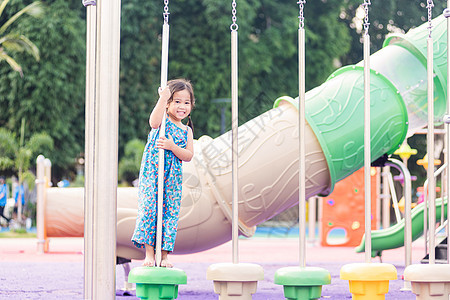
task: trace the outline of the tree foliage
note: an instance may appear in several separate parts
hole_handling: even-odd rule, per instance
[[[412,28],[417,27],[428,20],[427,5],[427,0],[399,0],[395,1],[392,0],[388,1],[373,1],[370,6],[369,13],[369,33],[371,37],[371,53],[375,52],[382,48],[383,43],[387,34],[395,32],[405,33]],[[342,13],[343,20],[353,29],[351,32],[352,39],[351,48],[343,62],[346,64],[356,63],[362,60],[363,53],[361,44],[362,42],[362,37],[360,29],[356,24],[362,24],[362,16],[356,17],[358,9],[362,12],[357,2],[348,6]],[[432,14],[433,18],[441,14],[446,7],[446,1],[434,1],[434,6],[432,10]]]
[[[128,183],[126,185],[131,185],[134,180],[138,178],[139,171],[141,163],[142,155],[144,151],[145,146],[145,142],[138,139],[133,139],[125,144],[124,154],[119,163],[118,168],[119,177],[119,181]]]
[[[182,0],[170,5],[170,17],[169,78],[184,77],[190,79],[194,85],[197,102],[197,106],[193,113],[193,120],[196,126],[195,138],[205,134],[215,137],[220,132],[220,105],[211,102],[218,98],[230,98],[230,41],[231,7],[229,2],[218,0]],[[241,122],[247,121],[270,108],[276,98],[285,94],[296,96],[298,92],[297,47],[298,7],[289,1],[246,0],[238,2],[238,11],[240,112]],[[162,6],[149,1],[133,0],[125,3],[122,10],[121,62],[120,141],[136,138],[144,139],[149,130],[147,119],[157,98],[157,90],[160,80],[160,64],[162,13]],[[321,83],[336,67],[333,61],[338,61],[350,48],[350,29],[338,18],[348,1],[312,2],[308,3],[305,14],[310,16],[307,22],[307,58],[309,66],[307,70],[307,86],[311,88]],[[229,104],[227,115],[229,119]]]
[[[43,1],[47,11],[41,19],[23,18],[16,28],[35,42],[41,53],[40,60],[37,64],[34,59],[21,53],[16,54],[24,70],[24,78],[15,73],[11,73],[5,66],[0,66],[0,106],[2,110],[0,117],[0,127],[4,127],[14,132],[19,132],[21,119],[26,119],[26,139],[36,132],[46,132],[53,138],[55,147],[48,157],[53,161],[55,175],[70,167],[73,163],[76,156],[84,150],[84,89],[85,67],[85,24],[81,18],[78,10],[71,10],[67,1],[61,0]],[[26,5],[28,1],[16,0],[10,2],[11,11],[15,11]]]
[[[19,183],[26,181],[27,185],[31,190],[34,186],[34,175],[29,170],[34,157],[35,158],[40,154],[48,155],[53,149],[53,139],[46,133],[34,133],[28,140],[24,140],[24,136],[25,128],[22,127],[21,136],[19,137],[4,128],[0,128],[0,172],[8,174],[15,175],[19,178]],[[26,123],[22,122],[22,126]]]
[[[53,138],[55,146],[49,157],[55,167],[53,174],[58,178],[69,175],[76,157],[84,152],[85,59],[86,9],[78,2],[60,0],[42,1],[47,10],[42,19],[24,18],[14,27],[33,41],[40,50],[40,62],[23,53],[13,53],[25,72],[23,78],[12,72],[6,64],[0,64],[0,126],[18,134],[21,118],[26,118],[27,138],[38,132],[46,132]],[[220,115],[222,107],[226,108],[226,127],[230,128],[230,104],[213,100],[231,97],[230,53],[231,2],[220,0],[180,0],[170,3],[169,79],[180,77],[189,78],[194,85],[197,106],[192,115],[196,130],[193,136],[209,135],[216,138],[221,128]],[[295,2],[284,0],[242,0],[237,3],[237,16],[239,43],[239,116],[241,124],[271,108],[275,99],[283,95],[298,96],[298,64],[297,51],[298,6]],[[125,144],[134,139],[145,140],[149,130],[148,117],[158,97],[157,89],[160,83],[161,37],[163,3],[155,1],[130,0],[122,2],[121,29],[119,144],[119,158],[126,157]],[[305,7],[306,51],[306,86],[308,90],[320,84],[336,69],[342,65],[357,63],[362,57],[361,32],[357,30],[361,20],[356,14],[362,1],[352,0],[328,0],[324,1],[308,1]],[[405,31],[426,21],[426,0],[385,0],[372,2],[369,20],[374,52],[380,48],[385,34],[395,30]],[[0,24],[29,4],[32,0],[10,0],[9,7],[0,17]],[[435,3],[434,16],[439,15],[444,4]]]
[[[42,6],[40,1],[35,1],[20,10],[10,17],[6,19],[0,27],[0,61],[6,61],[13,70],[19,72],[23,76],[22,68],[18,62],[11,56],[11,52],[25,52],[33,56],[39,62],[39,50],[35,44],[24,35],[10,28],[14,25],[12,24],[19,22],[20,16],[27,14],[31,16],[38,17],[42,16],[43,11]],[[0,4],[0,18],[9,2],[9,0],[3,0]]]

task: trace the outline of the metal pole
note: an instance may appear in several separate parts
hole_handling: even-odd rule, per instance
[[[450,154],[450,131],[449,126],[447,121],[450,121],[450,97],[449,93],[450,89],[450,81],[447,79],[447,114],[445,117],[445,123],[447,123],[445,127],[446,135],[446,141],[445,145],[446,151],[446,159],[447,167],[446,171],[447,175],[446,177],[447,183],[447,189],[446,193],[447,197],[447,224],[446,228],[447,244],[447,263],[450,263],[450,247],[448,247],[449,243],[450,235],[450,207],[449,203],[450,197],[450,160],[449,162]],[[450,59],[449,55],[450,37],[450,8],[450,0],[447,0],[447,7],[444,11],[444,15],[447,20],[447,78],[450,78]]]
[[[382,223],[382,228],[385,229],[390,227],[390,201],[391,197],[390,194],[389,181],[390,167],[385,165],[382,169]]]
[[[45,157],[44,164],[44,173],[45,185],[43,197],[43,201],[44,213],[43,211],[44,217],[44,237],[45,241],[44,252],[48,252],[49,250],[49,240],[47,236],[46,223],[46,217],[47,199],[47,195],[46,190],[52,186],[51,177],[51,167],[52,165],[50,159],[46,158]]]
[[[305,60],[305,31],[302,25],[298,28],[299,51],[299,58],[298,56],[299,64],[299,247],[300,267],[306,267],[306,203],[305,172],[306,168],[305,163],[305,157],[306,153],[304,137],[305,137]]]
[[[376,192],[376,218],[377,222],[376,229],[380,229],[381,227],[381,182],[381,168],[377,167],[376,170],[377,170],[376,175],[376,188],[375,186]]]
[[[93,276],[94,270],[93,257],[94,219],[93,215],[94,209],[94,183],[93,179],[94,173],[94,166],[95,124],[96,120],[95,115],[95,97],[96,83],[95,79],[96,65],[96,44],[97,30],[96,1],[87,1],[83,0],[83,5],[86,6],[87,15],[86,46],[86,79],[85,96],[86,100],[85,107],[85,177],[84,200],[84,293],[84,299],[92,299],[94,287]]]
[[[370,54],[370,37],[367,32],[364,36],[364,166],[365,200],[365,262],[368,263],[371,261],[371,188],[371,161],[370,128],[370,60],[369,62]]]
[[[401,215],[398,204],[398,201],[395,190],[393,177],[391,173],[388,174],[389,183],[391,194],[393,204],[394,208],[394,212],[396,217],[396,221],[398,224],[401,220]]]
[[[403,174],[404,180],[404,187],[403,189],[405,201],[405,228],[404,232],[405,250],[405,267],[411,265],[412,261],[411,255],[412,245],[412,234],[411,211],[411,202],[412,198],[411,191],[411,176],[409,171],[405,164],[399,160],[390,158],[386,165],[389,165],[395,167]]]
[[[44,176],[45,170],[44,163],[45,159],[43,155],[39,155],[36,160],[36,188],[37,192],[36,211],[37,236],[37,253],[42,255],[45,251],[45,218],[44,213],[45,215],[44,196],[44,183],[45,185]]]
[[[95,44],[95,95],[93,107],[94,111],[93,115],[94,123],[87,126],[93,135],[92,143],[88,146],[93,148],[93,156],[87,161],[93,164],[90,171],[89,179],[93,189],[88,193],[88,197],[92,197],[89,202],[92,206],[86,209],[93,209],[92,213],[91,246],[85,255],[92,257],[89,265],[85,265],[92,280],[92,288],[85,297],[89,299],[115,299],[116,232],[117,220],[117,182],[118,138],[119,74],[120,48],[120,14],[121,0],[97,1],[96,18],[97,29]]]
[[[317,197],[313,196],[315,197],[310,197],[308,201],[309,205],[308,234],[309,232],[308,238],[310,243],[314,243],[315,241],[316,214],[317,202]]]
[[[231,79],[232,83],[231,87],[232,97],[232,249],[232,257],[233,263],[237,264],[239,262],[238,251],[238,222],[239,218],[238,213],[238,35],[237,30],[231,30]]]
[[[159,164],[158,165],[158,193],[157,216],[157,224],[156,247],[155,258],[157,266],[160,266],[161,261],[162,233],[162,220],[164,197],[164,158],[165,150],[161,148],[158,153]],[[169,37],[169,24],[165,21],[163,25],[162,42],[161,69],[161,80],[160,84],[161,88],[165,88],[167,84],[168,70],[168,59]],[[165,131],[166,113],[164,113],[160,127],[159,135],[160,137],[165,136]]]
[[[435,202],[435,188],[434,165],[434,94],[433,71],[433,40],[431,36],[431,29],[427,41],[427,74],[428,88],[427,92],[428,102],[428,127],[427,142],[428,164],[427,176],[428,178],[428,195],[430,212],[429,213],[429,263],[434,265],[435,261],[435,231],[434,231],[436,219]]]

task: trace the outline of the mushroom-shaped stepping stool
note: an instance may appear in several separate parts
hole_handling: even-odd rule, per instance
[[[412,291],[416,296],[417,300],[431,299],[436,300],[446,300],[450,299],[450,265],[446,264],[415,264],[407,267],[404,272],[404,279],[411,282]]]
[[[344,280],[349,280],[349,286],[352,297],[353,300],[361,300],[365,299],[370,300],[384,300],[389,290],[389,280],[393,280],[397,279],[397,271],[393,265],[384,263],[355,263],[344,265],[341,269],[340,274],[340,278]]]
[[[178,284],[187,284],[187,276],[183,270],[175,268],[151,267],[136,267],[131,270],[128,276],[128,283],[136,283],[136,296],[141,299],[158,300],[170,300],[178,298]]]
[[[284,286],[284,296],[289,300],[296,300],[317,299],[321,297],[322,287],[324,285],[330,284],[331,280],[330,273],[324,269],[316,267],[284,267],[276,271],[274,278],[274,283],[279,284]]]
[[[256,293],[257,287],[257,281],[264,279],[264,271],[262,267],[256,264],[246,263],[218,263],[209,266],[207,270],[207,280],[213,280],[214,288],[214,292],[219,295],[219,300],[252,300],[252,294]]]

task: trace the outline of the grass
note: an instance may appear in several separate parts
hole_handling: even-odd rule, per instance
[[[36,233],[32,233],[28,232],[27,233],[25,229],[21,229],[13,231],[0,232],[0,238],[36,238]]]

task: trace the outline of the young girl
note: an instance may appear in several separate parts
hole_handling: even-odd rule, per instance
[[[150,116],[149,122],[152,129],[149,134],[142,159],[139,180],[139,198],[138,213],[135,230],[132,239],[135,246],[139,248],[145,248],[146,255],[143,265],[151,267],[155,265],[156,224],[158,195],[158,156],[159,148],[165,149],[164,186],[162,228],[162,250],[160,267],[173,267],[168,258],[168,253],[173,251],[176,236],[182,189],[182,161],[190,161],[193,155],[193,128],[190,113],[195,103],[193,89],[189,81],[182,79],[168,81],[167,88],[158,90],[160,97]],[[165,137],[159,137],[159,130],[164,114],[166,114]],[[188,126],[181,123],[184,118],[188,118]]]

